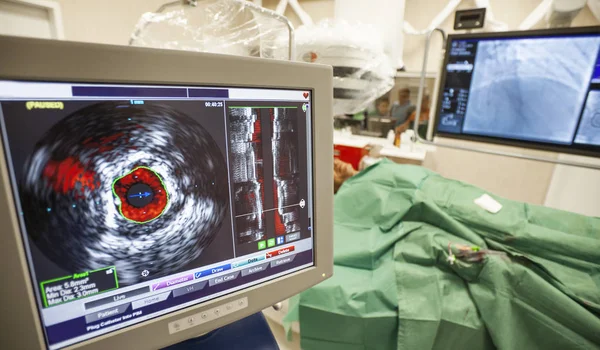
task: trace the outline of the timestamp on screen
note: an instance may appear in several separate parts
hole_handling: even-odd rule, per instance
[[[208,101],[206,102],[205,103],[205,107],[222,107],[224,106],[224,102],[222,101]]]

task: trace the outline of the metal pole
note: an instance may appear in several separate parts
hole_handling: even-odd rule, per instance
[[[420,142],[424,144],[440,147],[461,150],[493,155],[509,157],[520,159],[564,165],[591,169],[600,170],[600,165],[593,164],[574,161],[561,160],[544,157],[527,155],[518,153],[488,149],[479,149],[466,146],[454,145],[430,141],[423,138],[418,134],[418,129],[422,106],[422,98],[424,93],[427,64],[431,39],[434,32],[438,32],[442,35],[443,41],[443,49],[445,49],[447,40],[445,32],[439,28],[435,28],[427,34],[426,39],[424,53],[423,63],[418,94],[418,99],[416,109],[416,115],[414,123],[414,131],[413,142]]]
[[[417,103],[416,110],[416,115],[413,128],[415,136],[415,140],[414,138],[413,141],[418,140],[419,137],[418,132],[418,128],[420,121],[420,117],[422,106],[422,100],[424,92],[427,67],[431,37],[435,31],[439,31],[443,38],[443,46],[445,49],[446,43],[446,37],[445,33],[442,29],[436,28],[427,33],[424,52],[423,62],[422,69],[420,77]]]

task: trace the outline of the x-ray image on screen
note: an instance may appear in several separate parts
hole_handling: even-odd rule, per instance
[[[506,40],[484,40],[479,42],[464,124],[463,132],[467,133],[535,141],[542,141],[563,144],[571,143],[587,90],[587,84],[583,83],[589,80],[595,65],[600,38],[596,37],[559,38]]]
[[[591,91],[588,95],[585,107],[580,125],[575,139],[575,143],[594,145],[600,146],[600,90]]]

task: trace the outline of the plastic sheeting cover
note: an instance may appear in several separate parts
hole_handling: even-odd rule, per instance
[[[131,45],[138,46],[259,57],[287,60],[289,44],[288,28],[283,22],[253,9],[236,0],[209,0],[197,2],[197,6],[191,6],[183,3],[165,7],[165,12],[149,12],[142,15],[131,37]],[[303,26],[296,31],[296,61],[331,65],[334,69],[334,115],[352,114],[365,110],[375,99],[389,91],[393,87],[395,71],[390,57],[385,54],[383,40],[374,27],[364,24],[329,20],[325,20],[315,25]]]
[[[131,38],[131,44],[137,46],[205,52],[269,58],[274,58],[274,52],[280,52],[284,55],[278,58],[287,59],[288,41],[288,28],[283,22],[252,9],[241,1],[229,0],[208,0],[197,2],[195,7],[184,3],[166,7],[165,12],[149,12],[142,15],[137,24]],[[286,40],[277,40],[277,36],[282,36]]]

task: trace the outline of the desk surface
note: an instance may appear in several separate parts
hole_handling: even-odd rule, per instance
[[[393,158],[401,158],[422,161],[425,159],[426,152],[426,148],[424,145],[414,144],[403,144],[399,147],[391,145],[387,139],[383,138],[370,137],[366,136],[354,135],[338,131],[334,131],[334,144],[339,145],[353,147],[362,148],[370,144],[373,145],[379,145],[383,147],[380,152],[381,156]]]

